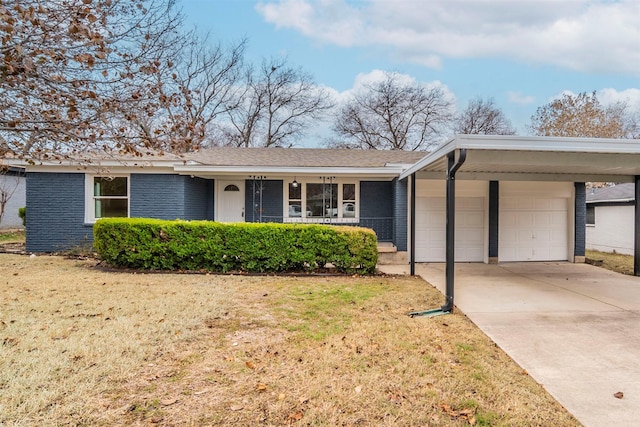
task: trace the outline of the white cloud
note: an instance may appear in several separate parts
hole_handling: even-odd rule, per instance
[[[512,103],[526,105],[531,104],[535,102],[535,97],[530,95],[525,95],[519,92],[509,91],[507,94],[508,100]]]
[[[623,102],[629,105],[629,107],[639,112],[640,112],[640,89],[636,88],[632,88],[620,91],[612,88],[605,88],[597,91],[597,97],[603,104],[608,105],[618,102]]]
[[[281,28],[293,29],[316,41],[341,46],[366,46],[385,49],[409,62],[421,64],[433,68],[441,67],[443,58],[457,58],[506,57],[530,63],[557,66],[574,70],[592,72],[613,72],[640,76],[640,0],[611,1],[607,0],[525,0],[521,1],[491,0],[438,0],[422,1],[400,0],[365,0],[351,3],[345,0],[264,0],[256,8],[265,20]]]

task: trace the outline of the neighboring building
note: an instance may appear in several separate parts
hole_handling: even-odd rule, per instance
[[[6,229],[23,228],[22,221],[18,214],[18,209],[26,206],[26,182],[25,173],[22,168],[12,167],[7,170],[0,171],[0,198],[4,193],[7,198],[4,214],[0,222],[0,229]]]
[[[623,254],[633,255],[634,251],[635,213],[634,205],[635,199],[635,185],[631,183],[624,183],[611,186],[587,190],[586,248],[606,252],[615,252]]]
[[[260,148],[213,148],[182,156],[165,156],[115,160],[91,159],[101,167],[87,170],[72,162],[27,165],[27,252],[56,251],[92,241],[92,226],[97,218],[112,216],[147,217],[169,219],[264,222],[347,224],[374,228],[380,241],[391,243],[401,256],[396,259],[423,262],[443,262],[448,251],[446,242],[447,218],[455,223],[455,259],[466,262],[546,261],[583,261],[585,248],[585,181],[631,181],[640,174],[640,143],[601,139],[460,135],[430,153],[365,150]],[[455,216],[447,216],[447,187],[456,186]],[[450,168],[456,179],[448,178]]]

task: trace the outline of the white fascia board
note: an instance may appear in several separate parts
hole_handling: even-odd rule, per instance
[[[402,180],[421,170],[424,167],[436,161],[445,156],[450,152],[456,149],[457,141],[456,137],[455,138],[440,146],[433,152],[427,155],[401,174],[399,179]]]
[[[610,203],[625,203],[634,202],[635,198],[627,198],[623,199],[618,199],[598,200],[590,200],[592,201],[587,200],[585,204],[589,204]]]
[[[109,173],[118,174],[128,174],[132,173],[141,174],[169,174],[174,173],[173,169],[173,165],[150,165],[124,166],[120,163],[116,163],[112,165],[99,164],[85,165],[54,164],[48,165],[39,164],[37,165],[24,165],[26,172],[53,173],[82,173],[102,175]]]
[[[585,138],[553,137],[516,136],[473,135],[458,135],[455,139],[458,148],[489,150],[532,151],[569,152],[602,153],[635,154],[640,153],[640,142],[633,142],[637,140],[625,139]]]
[[[319,175],[354,176],[369,176],[396,177],[406,168],[400,167],[373,167],[363,168],[341,167],[298,167],[276,166],[217,166],[195,165],[177,165],[173,167],[177,173],[185,175],[196,175],[200,176],[211,175],[254,175],[258,174],[271,175],[292,175],[296,176]]]

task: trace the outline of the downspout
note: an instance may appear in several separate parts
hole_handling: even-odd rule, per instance
[[[446,303],[440,308],[444,312],[452,312],[454,305],[454,289],[455,243],[455,175],[458,170],[464,163],[466,159],[466,149],[461,149],[457,162],[455,159],[455,151],[448,153],[448,160],[446,190],[446,278]]]
[[[449,313],[453,310],[454,304],[454,275],[455,253],[455,175],[458,170],[466,160],[466,149],[462,148],[460,151],[457,162],[455,159],[455,151],[447,153],[446,197],[446,269],[445,273],[446,283],[446,303],[438,309],[432,309],[424,311],[418,311],[407,313],[411,317],[422,316],[431,317]]]
[[[411,214],[410,222],[410,275],[413,276],[415,275],[415,253],[416,221],[415,217],[416,209],[416,175],[414,172],[411,176],[410,185],[411,186],[410,193],[410,216]]]
[[[640,276],[640,176],[635,176],[634,180],[635,186],[634,217],[635,221],[634,234],[634,276]]]

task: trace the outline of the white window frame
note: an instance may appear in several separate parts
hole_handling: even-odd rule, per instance
[[[324,184],[337,184],[338,188],[338,199],[337,203],[338,217],[306,217],[307,199],[307,184],[323,184],[322,179],[308,179],[302,178],[300,179],[293,178],[283,180],[283,222],[288,223],[333,223],[340,224],[359,223],[360,219],[360,181],[351,179],[341,179],[325,180]],[[289,185],[295,179],[301,189],[301,217],[289,217]],[[355,187],[355,217],[343,217],[343,210],[339,207],[343,207],[343,184],[353,184]]]
[[[94,194],[94,178],[106,177],[104,175],[92,174],[85,174],[85,223],[90,224],[95,223],[97,219],[95,213],[95,202],[96,198]],[[131,178],[130,174],[114,174],[108,176],[114,178],[127,178],[127,196],[120,196],[108,197],[111,198],[121,198],[127,200],[127,217],[130,217],[130,210],[131,204],[130,193]]]

